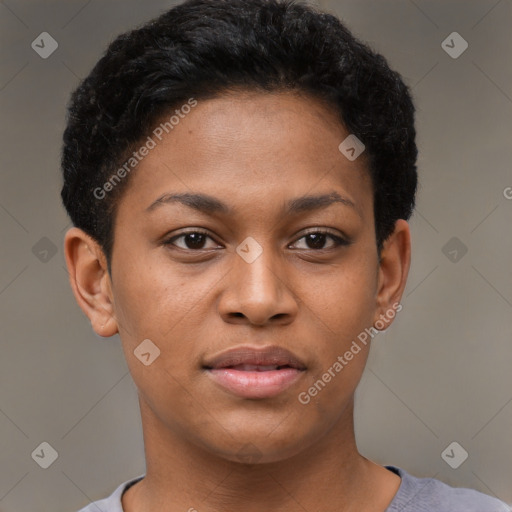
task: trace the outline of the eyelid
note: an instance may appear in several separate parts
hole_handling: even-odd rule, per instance
[[[296,243],[303,238],[310,234],[321,234],[331,238],[336,244],[335,248],[352,244],[353,240],[342,232],[334,231],[328,228],[323,228],[319,226],[318,227],[308,228],[299,235],[291,245]],[[324,250],[330,250],[329,249],[308,249],[317,252]]]
[[[183,249],[179,247],[175,246],[173,242],[178,239],[189,234],[200,234],[204,235],[212,240],[218,244],[213,235],[208,231],[201,228],[190,228],[186,231],[184,231],[174,234],[168,238],[168,236],[164,237],[162,244],[166,245],[170,245],[175,247],[179,249],[193,251],[192,249]],[[198,252],[205,249],[198,249],[194,252]]]
[[[353,240],[342,232],[334,231],[328,228],[324,228],[320,226],[315,226],[302,231],[288,247],[295,244],[300,240],[310,234],[321,234],[331,238],[335,242],[335,247],[330,249],[334,249],[338,247],[350,245],[353,241]],[[184,249],[175,245],[174,241],[188,234],[195,233],[204,235],[216,243],[220,245],[215,239],[210,232],[202,228],[189,228],[189,229],[165,238],[162,243],[165,245],[171,246],[184,251],[196,252],[212,250],[213,249]],[[317,252],[324,250],[330,250],[328,249],[302,249]]]
[[[351,240],[346,234],[341,231],[330,229],[332,228],[327,228],[319,226],[313,226],[315,227],[307,228],[302,232],[299,238],[313,233],[325,234],[344,239],[348,242]]]

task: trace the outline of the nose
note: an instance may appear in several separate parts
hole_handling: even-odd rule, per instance
[[[276,255],[268,248],[263,248],[263,252],[253,261],[249,263],[236,253],[233,256],[234,262],[231,270],[225,277],[226,286],[219,301],[219,311],[225,322],[232,323],[248,323],[260,326],[268,324],[275,325],[284,325],[292,322],[298,312],[298,302],[291,290],[286,271],[284,267],[286,263]]]

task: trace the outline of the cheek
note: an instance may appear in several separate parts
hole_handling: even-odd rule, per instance
[[[317,356],[317,363],[304,390],[312,403],[323,414],[338,414],[355,389],[361,377],[367,360],[370,342],[372,338],[370,329],[376,304],[375,299],[376,271],[372,261],[354,257],[354,261],[347,261],[333,269],[332,275],[326,276],[317,285],[315,293],[309,295],[308,308],[313,327],[311,331],[320,340],[315,351]]]
[[[115,290],[116,308],[116,314],[128,336],[156,338],[160,339],[168,334],[199,302],[211,284],[208,279],[194,280],[164,262],[150,262],[146,261],[136,264],[123,266],[118,269],[117,285]]]
[[[118,267],[117,286],[115,290],[116,306],[116,313],[125,356],[136,385],[148,397],[153,394],[157,397],[174,397],[172,401],[185,400],[182,387],[193,378],[197,369],[198,348],[197,339],[208,339],[207,308],[212,306],[208,302],[208,295],[219,279],[218,273],[203,273],[200,278],[187,275],[167,262],[154,263],[138,266],[126,265],[124,273]],[[158,349],[149,348],[159,354],[148,367],[136,356],[144,340],[150,340]]]
[[[184,346],[191,346],[190,323],[189,315],[194,316],[194,305],[205,290],[190,285],[185,278],[177,276],[176,273],[151,265],[142,266],[136,271],[126,269],[124,273],[119,270],[118,285],[115,290],[116,310],[124,354],[132,377],[144,400],[156,413],[163,404],[172,402],[179,409],[181,402],[189,408],[194,406],[183,391],[183,384],[188,381],[193,362],[190,351],[184,350]]]
[[[358,259],[354,257],[333,267],[332,272],[323,275],[320,281],[316,279],[306,279],[309,293],[304,290],[304,296],[311,297],[309,305],[315,315],[324,322],[331,332],[344,338],[356,335],[362,330],[371,325],[376,304],[376,273],[375,266],[369,261],[364,261],[361,257],[359,261],[350,261]]]

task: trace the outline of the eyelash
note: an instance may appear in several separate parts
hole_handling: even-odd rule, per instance
[[[295,243],[312,234],[318,234],[325,235],[335,242],[335,246],[327,249],[301,249],[304,250],[309,250],[318,252],[321,251],[330,250],[349,245],[352,243],[351,240],[343,238],[328,231],[314,230],[305,233],[294,242]],[[171,246],[174,248],[185,251],[198,252],[207,250],[209,249],[193,249],[178,247],[174,244],[175,241],[190,234],[201,234],[213,240],[213,239],[209,233],[200,229],[194,229],[174,236],[164,241],[162,245]]]

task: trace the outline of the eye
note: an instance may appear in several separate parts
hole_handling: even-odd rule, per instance
[[[350,244],[350,241],[339,236],[326,231],[312,231],[307,233],[296,241],[295,244],[301,240],[305,240],[307,247],[299,247],[299,249],[308,249],[319,250],[332,249],[336,248],[340,246],[345,246]],[[330,247],[324,247],[327,239],[331,239],[332,243]]]
[[[163,242],[164,245],[169,246],[174,246],[181,249],[186,250],[199,250],[210,249],[204,245],[207,239],[213,240],[207,232],[199,230],[193,230],[195,231],[190,231],[179,234],[172,237]],[[175,243],[176,241],[181,240],[181,244]],[[217,244],[215,247],[219,247]]]
[[[204,247],[208,239],[214,242],[213,238],[209,235],[208,231],[196,230],[181,233],[170,238],[163,242],[163,245],[170,246],[185,250],[199,251],[218,248],[219,244],[211,247]],[[352,242],[342,237],[326,231],[317,231],[309,231],[295,242],[295,244],[304,239],[306,247],[294,247],[298,249],[326,250],[348,245]],[[328,247],[325,247],[326,242],[330,239],[332,244]]]

